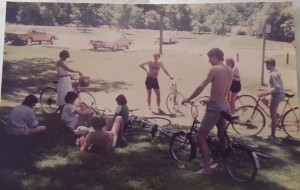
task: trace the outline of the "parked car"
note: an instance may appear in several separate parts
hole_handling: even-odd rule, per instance
[[[174,44],[179,42],[179,38],[176,36],[169,36],[167,37],[163,37],[163,44]],[[158,37],[155,42],[155,44],[159,44],[160,42],[160,37]]]
[[[129,49],[129,47],[133,44],[133,40],[129,39],[123,34],[114,34],[108,33],[110,34],[99,36],[100,40],[90,40],[90,44],[92,45],[94,49],[111,49],[112,51],[116,51],[121,48]]]
[[[54,42],[54,40],[58,39],[56,35],[47,33],[43,28],[29,28],[28,30],[21,28],[15,28],[15,29],[9,32],[6,32],[5,35],[6,41],[10,41],[13,43],[21,43],[30,44],[34,42],[37,42],[41,44],[43,42],[47,42],[53,44]]]

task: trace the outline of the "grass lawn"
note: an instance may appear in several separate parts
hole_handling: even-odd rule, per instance
[[[263,152],[273,157],[273,160],[260,160],[261,167],[255,181],[247,184],[241,184],[234,181],[223,171],[217,171],[209,176],[198,176],[192,173],[202,167],[202,162],[199,154],[197,160],[187,164],[187,170],[181,170],[177,168],[178,163],[170,158],[168,143],[169,139],[165,139],[158,137],[152,138],[149,132],[134,126],[126,135],[130,146],[116,149],[116,157],[107,160],[101,153],[80,153],[75,144],[75,138],[71,131],[64,129],[58,115],[48,115],[43,112],[38,104],[35,110],[39,121],[47,126],[47,132],[41,136],[34,139],[8,139],[0,135],[0,190],[60,190],[71,189],[76,190],[89,189],[93,190],[112,189],[158,189],[174,190],[185,189],[223,189],[227,190],[256,189],[274,190],[291,189],[298,189],[300,145],[299,141],[288,139],[283,137],[280,143],[270,144],[263,140],[261,136],[250,139],[259,145]],[[137,66],[142,62],[150,59],[153,52],[158,50],[140,50],[132,48],[127,51],[109,52],[98,52],[79,49],[70,49],[71,55],[69,62],[74,69],[80,69],[92,77],[92,83],[88,88],[96,97],[102,107],[115,108],[115,96],[121,93],[126,94],[132,108],[144,109],[145,99],[144,81],[145,73]],[[55,62],[58,58],[58,52],[62,50],[56,46],[51,47],[38,45],[26,46],[14,46],[7,44],[4,48],[4,57],[2,83],[2,100],[0,110],[1,119],[5,120],[12,107],[22,101],[29,92],[39,96],[39,91],[56,77]],[[181,80],[180,90],[185,94],[189,94],[204,77],[206,72],[210,67],[206,58],[202,59],[199,55],[183,51],[177,51],[173,49],[166,49],[162,58],[169,71]],[[185,46],[195,46],[199,44],[208,44],[217,36],[209,35],[185,35],[181,34],[180,39]],[[188,109],[186,117],[176,118],[168,117],[176,127],[188,129],[189,125],[180,122],[191,123],[191,117]],[[65,36],[69,34],[75,37],[82,36],[86,39],[86,35],[71,28],[64,30],[58,27],[48,29]],[[257,79],[243,77],[244,93],[250,93],[257,85]],[[144,41],[144,31],[124,31],[138,42]],[[166,77],[161,73],[160,83],[163,91],[162,98],[166,97],[168,82]],[[159,31],[152,31],[147,43],[151,47],[155,47],[152,43]],[[263,134],[269,134],[270,130],[267,126]],[[282,130],[277,134],[285,134]],[[143,115],[149,112],[138,113]],[[92,31],[96,33],[97,29]]]

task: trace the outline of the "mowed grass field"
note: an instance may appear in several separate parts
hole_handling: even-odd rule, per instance
[[[75,145],[75,139],[71,131],[64,130],[58,115],[46,115],[37,104],[35,111],[39,120],[49,128],[43,136],[32,139],[16,139],[8,140],[0,136],[0,189],[50,189],[90,189],[94,190],[103,189],[235,189],[298,189],[300,142],[286,138],[283,131],[277,131],[283,137],[278,144],[270,144],[260,138],[270,133],[268,127],[257,137],[249,139],[258,143],[263,152],[273,157],[273,160],[261,160],[261,167],[255,181],[248,184],[240,184],[234,181],[223,171],[216,171],[210,176],[198,176],[192,173],[202,167],[201,156],[195,162],[188,164],[187,170],[181,170],[176,167],[178,163],[172,160],[168,148],[168,139],[156,137],[152,138],[148,131],[134,127],[126,135],[129,141],[129,146],[125,148],[116,148],[116,156],[108,161],[102,154],[80,153]],[[93,39],[108,29],[94,29],[88,34],[74,28],[60,27],[54,28],[50,27],[49,31],[58,34],[59,39],[53,46],[48,44],[25,46],[16,46],[5,43],[2,82],[2,97],[0,113],[2,119],[7,119],[8,114],[13,106],[20,103],[29,92],[38,96],[41,89],[49,85],[56,77],[55,63],[58,59],[58,53],[63,49],[68,48],[72,57],[67,61],[70,67],[80,70],[86,75],[90,76],[92,80],[91,84],[87,89],[93,93],[100,107],[107,107],[113,110],[116,106],[115,97],[121,93],[125,94],[128,100],[128,105],[132,108],[140,108],[136,115],[153,116],[147,109],[144,82],[146,73],[139,68],[139,64],[152,59],[152,54],[158,51],[158,46],[153,43],[159,31],[143,31],[133,30],[123,31],[136,42],[129,50],[121,50],[116,52],[92,50],[88,43],[88,39]],[[187,97],[194,89],[204,78],[210,66],[205,55],[198,55],[197,50],[198,46],[205,46],[221,37],[210,35],[193,35],[179,31],[180,43],[173,45],[165,46],[162,60],[170,73],[178,79],[179,90]],[[188,109],[184,117],[173,118],[166,114],[162,116],[170,119],[174,126],[185,129],[193,122]],[[244,83],[243,93],[252,93],[261,80],[242,75]],[[162,108],[167,112],[164,101],[168,93],[168,78],[161,72],[160,77],[160,83],[162,91]],[[209,87],[203,94],[208,94]]]

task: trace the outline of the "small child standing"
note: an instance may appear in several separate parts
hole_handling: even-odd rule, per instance
[[[78,97],[78,96],[75,92],[71,91],[66,94],[65,99],[66,104],[65,105],[63,108],[62,112],[61,119],[65,124],[67,127],[73,130],[77,128],[79,126],[88,126],[89,124],[89,122],[94,113],[92,110],[84,106],[83,105],[78,108],[74,105],[74,103]]]

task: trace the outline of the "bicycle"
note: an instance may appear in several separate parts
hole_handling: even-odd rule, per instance
[[[216,135],[208,134],[207,141],[213,162],[225,166],[226,172],[235,180],[239,182],[248,182],[254,180],[257,174],[258,170],[260,166],[259,162],[258,157],[271,159],[271,157],[267,155],[261,153],[257,151],[257,146],[248,142],[233,139],[229,137],[227,131],[225,131],[224,137],[220,140]],[[189,162],[196,158],[197,150],[198,146],[196,140],[196,134],[201,123],[195,118],[189,131],[181,131],[174,134],[170,141],[169,148],[172,158],[177,161],[181,163],[185,162]],[[228,126],[233,123],[232,121],[236,120],[239,116],[233,116],[225,112],[221,112],[222,117],[228,120]],[[225,152],[222,152],[221,147],[221,143],[223,138],[226,138],[228,143],[228,147]]]
[[[270,115],[262,106],[260,102],[266,100],[262,97],[258,97],[254,106],[249,105],[242,106],[236,110],[241,113],[239,119],[236,123],[240,125],[234,125],[234,130],[239,134],[250,136],[254,136],[258,134],[262,131],[266,124],[266,120],[265,116],[271,119]],[[285,93],[285,98],[283,101],[285,103],[281,113],[277,113],[278,117],[277,122],[277,129],[283,129],[289,137],[300,139],[299,120],[299,107],[293,107],[290,102],[290,98],[294,97],[295,94]],[[264,103],[265,106],[268,107],[267,103]]]
[[[171,125],[171,121],[169,119],[162,117],[157,117],[159,116],[153,117],[141,117],[133,115],[130,116],[130,120],[129,126],[131,127],[134,125],[136,125],[142,128],[150,130],[151,136],[153,137],[163,135],[170,138],[172,137],[174,131],[173,130],[171,127],[168,127]]]
[[[166,102],[167,108],[171,115],[178,116],[182,116],[185,114],[187,106],[180,103],[185,99],[184,96],[178,91],[177,87],[177,84],[174,78],[173,80],[172,80],[170,80],[169,85],[170,89],[170,93],[168,95],[166,99]]]
[[[58,105],[56,105],[57,93],[57,88],[55,87],[48,86],[43,89],[40,94],[40,101],[42,109],[48,114],[53,114],[57,113],[59,109]],[[78,94],[78,98],[75,103],[79,105],[81,103],[79,102],[84,102],[89,105],[93,106],[96,109],[97,105],[95,97],[89,92],[83,89],[81,84],[80,83],[80,78],[75,78],[71,77],[73,87],[74,91]],[[57,80],[51,82],[55,85],[59,84]]]
[[[205,110],[206,103],[209,101],[209,96],[202,96],[192,101],[191,102],[191,114],[193,118],[194,119],[199,117],[202,118],[204,114]],[[241,107],[247,105],[255,105],[256,103],[256,98],[251,95],[245,94],[241,95],[238,95],[235,102],[236,103],[236,107]]]

